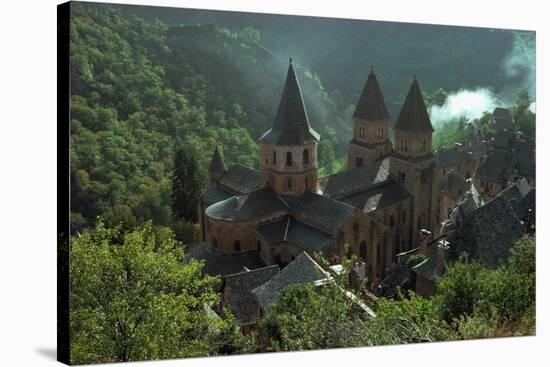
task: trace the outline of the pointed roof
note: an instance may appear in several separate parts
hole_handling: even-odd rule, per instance
[[[220,154],[217,145],[214,152],[214,153],[212,157],[208,171],[208,172],[213,173],[223,173],[226,171],[226,167]]]
[[[393,130],[399,130],[418,133],[419,132],[433,132],[434,130],[429,117],[422,95],[419,85],[415,77],[395,125]]]
[[[374,74],[372,67],[365,84],[355,110],[353,117],[359,118],[368,121],[376,121],[388,119],[390,118],[389,114],[387,110],[381,90],[375,74]]]
[[[315,130],[310,127],[306,110],[304,105],[301,91],[291,59],[290,60],[287,76],[278,110],[272,128],[265,133],[260,139],[261,141],[279,145],[300,145],[314,140],[319,141],[320,136]]]

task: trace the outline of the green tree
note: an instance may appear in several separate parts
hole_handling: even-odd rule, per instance
[[[193,156],[185,152],[185,150],[181,149],[176,152],[174,160],[174,169],[172,179],[172,194],[171,205],[173,217],[177,220],[184,220],[196,223],[198,219],[198,203],[200,191],[200,187],[197,177],[197,165]]]
[[[238,330],[232,318],[221,318],[208,312],[208,305],[219,300],[213,286],[220,280],[203,274],[201,263],[194,261],[182,265],[180,261],[182,255],[181,246],[170,236],[156,236],[151,222],[124,233],[118,228],[107,228],[100,220],[95,228],[71,239],[70,294],[71,363],[133,361],[146,359],[175,358],[221,354],[228,344],[238,346],[240,342]]]

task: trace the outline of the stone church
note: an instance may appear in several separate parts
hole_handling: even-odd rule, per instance
[[[433,128],[422,95],[418,81],[414,79],[393,129],[393,144],[390,138],[390,119],[376,75],[371,70],[353,115],[353,137],[349,144],[346,171],[319,178],[318,145],[321,138],[309,121],[292,61],[290,61],[282,96],[272,127],[259,140],[261,151],[261,171],[239,165],[227,168],[216,147],[209,169],[210,188],[201,198],[199,210],[200,214],[201,238],[207,251],[228,262],[243,256],[256,257],[265,265],[277,264],[282,267],[291,262],[304,251],[308,253],[323,252],[330,260],[343,256],[347,250],[366,261],[369,278],[384,276],[385,269],[396,262],[398,254],[418,246],[418,237],[421,229],[433,230],[436,219],[436,193],[434,181],[435,158],[432,149]]]

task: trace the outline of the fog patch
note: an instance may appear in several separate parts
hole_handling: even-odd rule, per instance
[[[437,126],[449,121],[454,121],[463,118],[471,120],[481,117],[484,112],[492,112],[495,107],[499,106],[499,100],[493,92],[486,88],[479,88],[474,90],[461,89],[448,95],[443,105],[434,105],[429,108],[429,114],[432,123]]]

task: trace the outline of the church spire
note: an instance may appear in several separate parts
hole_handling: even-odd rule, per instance
[[[353,117],[368,121],[388,120],[390,117],[386,107],[382,93],[374,71],[374,68],[371,64],[371,70],[356,107]]]
[[[415,77],[412,83],[409,91],[394,128],[396,130],[419,133],[420,132],[433,132],[434,130],[429,117],[418,82],[415,74]]]
[[[306,110],[304,105],[301,91],[291,58],[290,57],[287,75],[279,107],[271,129],[266,132],[260,139],[261,141],[278,145],[302,145],[308,142],[315,141],[319,141],[320,136],[314,129],[310,127]]]
[[[220,154],[217,145],[216,147],[210,163],[208,171],[211,180],[215,181],[221,178],[226,171],[227,170],[225,165],[223,159]]]

